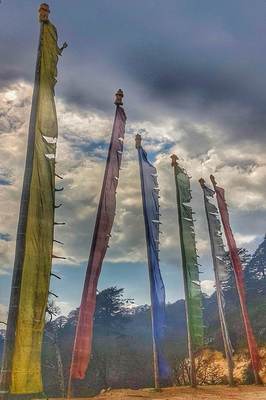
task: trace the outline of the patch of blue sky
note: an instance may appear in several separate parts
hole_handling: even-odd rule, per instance
[[[171,141],[167,142],[160,142],[158,141],[159,150],[155,152],[151,151],[150,153],[149,151],[149,158],[152,163],[154,163],[155,162],[158,155],[163,154],[169,154],[170,157],[171,153],[171,150],[173,146],[175,143]]]
[[[8,306],[9,302],[10,292],[12,275],[11,273],[9,274],[2,274],[0,277],[0,304],[2,304],[6,306]]]
[[[90,140],[84,141],[86,140],[80,140],[80,138],[75,138],[69,134],[65,133],[64,135],[63,133],[64,140],[65,139],[72,144],[71,145],[76,157],[79,158],[81,152],[84,156],[85,155],[93,156],[99,158],[104,158],[106,155],[107,150],[109,144],[105,141],[101,140],[97,141]]]
[[[0,185],[4,186],[8,186],[12,185],[12,180],[7,177],[0,176]]]
[[[0,240],[5,241],[11,241],[11,235],[7,233],[4,233],[0,232]]]
[[[125,297],[133,299],[136,305],[150,304],[150,291],[148,271],[148,267],[146,263],[116,263],[104,262],[98,286],[98,290],[102,290],[109,287],[114,286],[120,288],[124,288],[124,293]],[[51,280],[51,291],[57,295],[59,302],[68,303],[74,309],[79,306],[81,298],[87,265],[83,263],[77,266],[62,264],[57,263],[53,268],[53,272],[61,277],[61,281],[54,277]],[[166,301],[172,303],[183,297],[183,288],[182,275],[177,265],[168,265],[164,264],[161,268],[162,273],[166,289]]]

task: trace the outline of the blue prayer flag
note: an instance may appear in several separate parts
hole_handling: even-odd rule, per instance
[[[159,266],[159,243],[160,223],[159,218],[160,214],[159,207],[159,189],[157,179],[157,172],[155,167],[148,161],[146,153],[141,146],[137,146],[139,157],[140,172],[143,206],[143,210],[145,226],[147,250],[150,284],[151,302],[152,324],[153,338],[155,358],[155,368],[157,368],[158,376],[160,380],[169,378],[170,370],[163,354],[163,342],[165,330],[165,290]]]

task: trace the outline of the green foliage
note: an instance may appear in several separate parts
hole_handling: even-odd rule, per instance
[[[254,384],[254,375],[251,365],[249,365],[246,369],[244,373],[243,380],[243,384],[249,385],[250,384]]]
[[[123,293],[124,289],[119,289],[115,287],[111,287],[102,291],[97,294],[97,301],[95,315],[95,334],[104,334],[104,336],[112,335],[113,334],[118,335],[122,334],[124,326],[129,320],[129,309],[133,302],[131,299],[123,299]]]

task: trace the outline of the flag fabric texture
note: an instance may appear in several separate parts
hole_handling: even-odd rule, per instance
[[[116,204],[116,192],[123,149],[123,142],[125,131],[126,115],[122,106],[117,106],[105,172],[95,226],[88,265],[85,280],[80,308],[73,349],[71,366],[70,371],[70,379],[84,379],[90,359],[93,333],[93,319],[95,310],[97,285],[102,265],[107,249],[115,214]]]
[[[195,236],[193,217],[193,212],[190,205],[191,199],[190,180],[185,170],[175,163],[174,166],[177,195],[179,226],[182,259],[184,283],[186,296],[187,310],[188,328],[193,351],[197,351],[203,344],[204,333],[202,305],[202,295],[199,277],[199,271],[197,259],[198,258],[196,249]]]
[[[223,286],[228,277],[228,272],[225,260],[226,255],[222,236],[221,225],[218,210],[213,201],[214,199],[215,191],[214,191],[204,184],[202,184],[202,187],[204,195],[204,202],[209,231],[213,261],[214,271],[216,286],[216,291],[218,303],[219,316],[222,330],[225,350],[229,368],[233,368],[234,363],[233,360],[233,350],[229,334],[225,316],[225,301],[223,293]]]
[[[225,198],[225,193],[224,189],[214,184],[214,188],[216,193],[217,201],[224,229],[225,234],[227,241],[229,252],[230,257],[235,277],[237,290],[239,295],[241,309],[245,328],[249,350],[254,371],[258,372],[261,368],[261,364],[258,350],[256,342],[250,321],[248,313],[246,298],[243,269],[234,237],[231,229],[228,210]]]
[[[155,366],[158,370],[159,379],[162,380],[169,378],[169,368],[163,353],[163,344],[165,333],[165,289],[159,266],[159,218],[160,214],[159,207],[159,189],[157,179],[157,172],[155,167],[148,161],[146,151],[140,146],[138,149],[140,172],[144,218],[145,226],[147,250],[150,285],[151,302],[152,322],[152,326],[154,346]]]
[[[16,253],[10,307],[11,314],[16,312],[16,323],[12,346],[12,368],[9,372],[11,381],[9,393],[18,394],[39,393],[43,391],[41,371],[41,351],[50,278],[52,255],[54,224],[55,159],[56,141],[58,135],[57,120],[54,98],[54,88],[56,81],[58,56],[60,52],[57,43],[57,35],[56,28],[48,21],[41,24],[40,42],[36,69],[36,73],[29,132],[27,156],[17,236]],[[18,298],[19,299],[17,311],[15,309]]]

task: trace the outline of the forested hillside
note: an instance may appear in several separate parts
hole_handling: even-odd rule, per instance
[[[104,388],[113,388],[128,387],[133,388],[153,386],[151,325],[150,308],[146,305],[134,308],[131,300],[124,297],[123,289],[112,287],[98,293],[95,319],[93,353],[86,380],[76,383],[75,387],[80,396],[92,395]],[[43,367],[44,381],[47,394],[53,396],[62,396],[66,387],[68,375],[72,345],[77,317],[77,310],[73,310],[68,316],[58,316],[51,321],[47,322],[43,348]],[[251,258],[243,248],[240,252],[244,269],[250,315],[254,329],[259,345],[266,345],[266,238]],[[179,384],[183,382],[180,376],[180,366],[186,367],[184,360],[187,354],[186,341],[185,307],[184,300],[180,300],[173,304],[168,304],[166,308],[167,313],[165,350],[172,372],[171,382],[165,382],[166,385]],[[236,353],[245,354],[246,344],[233,275],[228,260],[228,278],[224,285],[226,312],[232,343]],[[223,351],[222,340],[217,312],[216,293],[209,297],[204,296],[205,334],[205,349]],[[51,313],[57,314],[58,310],[51,303],[49,307]],[[0,336],[0,346],[2,351],[3,341]],[[251,378],[247,375],[247,381]],[[215,375],[216,371],[210,372]],[[212,383],[216,383],[215,378]]]

